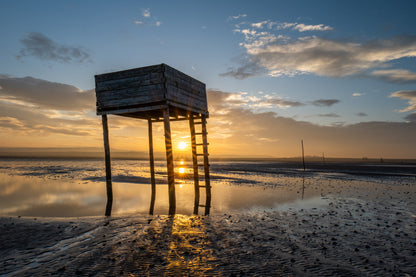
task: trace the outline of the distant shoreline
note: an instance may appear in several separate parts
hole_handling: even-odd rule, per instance
[[[98,153],[61,153],[57,154],[43,153],[42,154],[36,153],[0,153],[0,159],[42,159],[71,160],[99,160],[104,159],[104,154]],[[416,159],[401,158],[388,158],[384,159],[376,158],[336,158],[326,157],[324,161],[321,158],[313,156],[305,156],[305,162],[314,164],[319,163],[323,164],[344,163],[369,164],[416,164]],[[216,156],[210,158],[211,161],[220,162],[222,161],[227,162],[231,161],[238,162],[262,162],[285,163],[298,163],[301,161],[301,157],[280,158],[262,157],[214,157]],[[125,153],[116,152],[112,154],[111,159],[116,160],[148,160],[148,156],[139,155],[135,156],[133,152],[128,155],[122,155]],[[158,156],[154,158],[158,161],[163,161],[165,160],[163,156]],[[190,158],[185,158],[180,156],[175,160],[190,160]]]

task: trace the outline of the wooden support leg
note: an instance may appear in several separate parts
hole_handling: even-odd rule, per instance
[[[198,165],[196,144],[195,129],[194,119],[192,115],[190,115],[189,119],[191,138],[192,158],[193,163],[194,183],[195,196],[194,205],[194,214],[198,214],[199,202],[200,197],[199,184],[199,180]]]
[[[148,126],[149,146],[149,157],[150,163],[151,183],[151,200],[149,212],[150,215],[153,215],[154,211],[155,200],[156,188],[155,178],[154,161],[153,142],[152,126],[152,122],[151,119],[148,119]]]
[[[210,212],[211,200],[211,196],[210,175],[209,169],[208,150],[207,130],[206,125],[206,116],[202,114],[202,130],[204,161],[205,184],[206,188],[206,198],[205,211],[205,215],[208,215]]]
[[[105,159],[106,175],[106,181],[107,201],[105,215],[107,216],[111,216],[111,212],[113,199],[112,186],[111,166],[110,151],[109,141],[108,128],[107,115],[102,115],[103,134],[104,140]]]
[[[165,142],[166,150],[167,165],[168,177],[169,202],[169,215],[174,215],[176,211],[176,203],[175,190],[174,169],[173,160],[172,145],[170,125],[169,110],[169,108],[163,109],[164,123]]]

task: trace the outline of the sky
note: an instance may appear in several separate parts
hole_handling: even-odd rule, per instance
[[[1,0],[0,8],[0,147],[65,148],[102,148],[101,118],[95,112],[94,75],[132,68],[165,63],[205,83],[207,88],[209,113],[208,127],[211,156],[278,157],[300,156],[300,140],[304,141],[306,155],[331,157],[416,158],[415,138],[416,134],[416,25],[414,18],[415,1],[121,1],[39,1]],[[147,121],[109,115],[111,149],[126,151],[147,151]],[[188,124],[175,121],[172,125],[173,143],[190,142]],[[162,127],[155,124],[155,151],[164,150]]]

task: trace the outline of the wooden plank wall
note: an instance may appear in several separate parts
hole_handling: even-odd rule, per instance
[[[158,102],[165,101],[165,88],[164,81],[165,81],[161,65],[130,70],[100,75],[95,76],[96,83],[97,113],[108,111],[115,111],[125,109],[131,106],[138,105],[144,105]]]
[[[142,107],[151,106],[156,106],[166,102],[185,111],[208,114],[205,84],[171,67],[164,64],[158,65],[99,75],[95,75],[96,86],[97,108],[97,114],[102,114],[111,113],[118,114],[123,113],[127,110],[131,110],[144,111]]]
[[[207,102],[205,84],[183,73],[168,66],[165,66],[165,72],[167,92],[167,99],[171,101],[176,103],[181,104],[191,109],[195,109],[196,111],[200,111],[207,112]]]

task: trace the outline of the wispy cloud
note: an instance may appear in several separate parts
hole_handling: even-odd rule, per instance
[[[372,72],[372,75],[378,78],[383,79],[390,82],[397,83],[415,83],[416,81],[416,73],[408,70],[398,69],[389,69],[387,70],[376,70]]]
[[[249,25],[254,28],[261,29],[265,28],[278,30],[287,29],[296,30],[300,32],[313,31],[329,31],[335,29],[332,27],[327,25],[321,24],[313,25],[309,25],[301,23],[296,23],[285,22],[281,23],[268,20],[252,23]]]
[[[239,14],[235,16],[229,16],[228,20],[234,20],[246,17],[248,16],[245,14]]]
[[[318,99],[320,100],[316,100],[312,102],[313,105],[321,107],[329,107],[335,104],[340,102],[340,100],[334,99]]]
[[[365,117],[369,115],[363,112],[360,112],[355,114],[360,117]]]
[[[353,93],[352,96],[357,97],[365,95],[365,93]]]
[[[245,50],[246,58],[235,68],[231,68],[220,75],[233,77],[240,79],[256,76],[268,75],[274,77],[287,76],[291,77],[303,74],[312,74],[320,76],[338,77],[357,76],[369,76],[382,79],[391,82],[416,82],[416,73],[401,69],[389,69],[392,61],[405,58],[416,57],[416,36],[405,35],[394,37],[390,39],[377,39],[361,42],[350,40],[331,39],[315,36],[302,36],[293,38],[279,34],[279,30],[286,29],[295,30],[300,32],[333,30],[333,27],[322,24],[310,25],[299,23],[279,23],[266,20],[261,22],[239,24],[233,32],[244,34],[244,41],[239,44]]]
[[[297,107],[304,106],[305,104],[301,102],[297,101],[293,101],[281,99],[269,99],[264,101],[266,103],[277,106],[281,108]]]
[[[278,108],[282,109],[302,107],[302,106],[311,105],[319,107],[330,107],[340,102],[340,100],[336,99],[320,99],[308,102],[303,102],[291,99],[284,98],[274,93],[272,95],[266,94],[262,92],[257,92],[255,95],[244,92],[237,93],[226,93],[227,97],[222,101],[224,101],[223,105],[227,105],[231,107],[238,107],[255,110],[260,109],[262,110],[267,109],[271,109]]]
[[[162,22],[156,17],[152,16],[151,11],[150,13],[150,8],[146,8],[148,9],[143,9],[140,16],[135,20],[132,22],[137,25],[143,25],[160,27],[162,24]]]
[[[392,97],[398,97],[402,99],[408,100],[408,104],[409,106],[399,112],[403,112],[416,111],[416,89],[415,91],[409,90],[405,90],[403,91],[398,91],[394,92],[389,96]]]
[[[46,36],[40,33],[33,32],[28,34],[20,40],[23,46],[16,58],[20,59],[27,56],[31,56],[47,61],[55,61],[64,63],[79,62],[91,62],[90,54],[87,50],[82,47],[67,46],[59,43],[55,42]]]
[[[301,32],[312,31],[326,31],[333,30],[333,28],[329,26],[321,24],[315,25],[314,25],[297,24],[292,28]]]
[[[142,12],[142,16],[145,18],[150,18],[151,16],[150,10],[148,7],[146,10],[145,8]]]
[[[335,113],[327,113],[325,114],[319,114],[316,116],[323,117],[338,118],[341,116]]]

